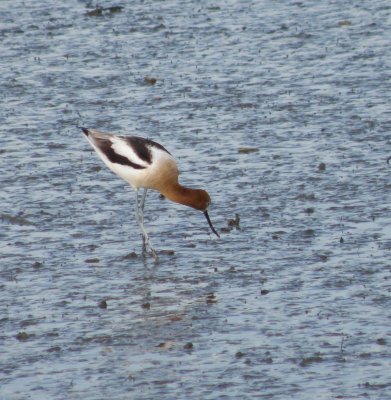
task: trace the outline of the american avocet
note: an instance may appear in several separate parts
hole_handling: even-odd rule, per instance
[[[151,140],[136,136],[118,136],[85,128],[81,128],[90,143],[106,165],[135,189],[136,197],[136,216],[144,241],[144,247],[148,244],[154,257],[157,258],[156,252],[153,247],[144,227],[144,216],[143,212],[148,188],[156,190],[170,200],[193,208],[203,212],[212,231],[219,237],[210,220],[207,209],[211,201],[209,194],[204,190],[187,188],[178,183],[178,170],[174,157],[161,145]],[[140,201],[138,193],[140,188],[145,188]]]

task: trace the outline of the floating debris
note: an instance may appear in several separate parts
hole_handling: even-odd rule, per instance
[[[159,254],[164,255],[168,255],[170,256],[175,255],[175,251],[173,250],[165,249],[167,250],[163,250],[159,251]]]
[[[23,217],[21,215],[23,214],[21,213],[15,216],[9,214],[3,213],[4,214],[0,214],[0,220],[2,220],[4,222],[8,222],[12,224],[15,224],[23,226],[34,225],[34,224]]]
[[[248,154],[252,153],[260,151],[259,150],[259,148],[251,147],[240,147],[238,150],[239,153],[242,154]]]
[[[66,148],[66,145],[61,143],[48,143],[47,145],[48,149],[61,149]]]
[[[88,11],[87,11],[85,15],[89,17],[100,17],[105,15],[109,15],[121,12],[123,8],[122,6],[118,6],[104,7],[97,6],[95,9]]]
[[[194,346],[193,345],[191,342],[189,342],[185,344],[183,348],[187,350],[192,350]]]
[[[218,300],[217,299],[214,293],[209,293],[206,297],[206,303],[209,304],[217,303]]]
[[[226,233],[227,233],[231,232],[234,228],[238,230],[240,229],[240,215],[237,213],[236,213],[235,218],[227,220],[227,227],[223,227],[220,231]]]
[[[323,358],[318,355],[315,355],[315,356],[303,358],[300,363],[299,365],[302,367],[305,367],[309,365],[314,363],[318,363],[323,361]]]
[[[157,78],[151,77],[146,76],[145,78],[144,76],[144,82],[150,85],[155,85],[157,81]]]
[[[122,256],[122,260],[134,259],[138,257],[136,252],[131,252],[129,253],[123,257]]]
[[[343,26],[351,26],[352,24],[353,23],[349,20],[342,20],[338,22],[338,25],[342,27]]]
[[[103,309],[107,309],[107,301],[105,300],[101,300],[99,303],[99,308]]]
[[[144,302],[146,303],[142,303],[141,306],[143,309],[149,310],[151,307],[151,306],[150,302]]]
[[[35,269],[39,269],[44,267],[44,264],[42,262],[38,262],[38,261],[36,262],[31,266]]]
[[[227,223],[228,227],[233,228],[240,229],[240,215],[237,213],[235,213],[235,218],[233,219],[229,219]]]
[[[29,339],[30,337],[30,335],[25,332],[20,332],[15,336],[17,340],[21,341],[25,341]]]
[[[319,261],[324,262],[326,262],[328,260],[328,256],[324,254],[320,254],[316,257],[318,257]]]
[[[47,352],[51,353],[54,352],[59,352],[61,351],[61,347],[59,346],[52,346],[54,347],[49,347],[51,348],[47,349]]]
[[[314,194],[310,194],[302,193],[295,197],[296,200],[307,201],[315,201],[316,199],[315,195]]]
[[[304,230],[303,233],[303,237],[308,237],[306,238],[313,237],[315,236],[315,232],[314,230],[309,228],[309,229]]]
[[[88,263],[99,263],[100,261],[100,259],[98,258],[89,258],[91,259],[86,259],[85,262]]]
[[[162,342],[160,343],[156,346],[157,348],[168,349],[172,348],[174,346],[174,342],[170,341],[166,342]]]
[[[325,171],[326,169],[326,164],[324,162],[320,162],[322,163],[319,163],[318,168],[319,171]]]
[[[250,103],[241,103],[237,105],[242,109],[251,108],[255,108],[256,106],[256,104]]]
[[[176,315],[169,317],[169,320],[172,322],[177,322],[182,320],[183,318],[179,315]]]

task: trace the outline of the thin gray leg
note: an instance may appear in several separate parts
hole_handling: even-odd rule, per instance
[[[144,188],[143,193],[139,206],[139,211],[141,215],[142,221],[144,224],[144,210],[145,202],[147,194],[148,189]]]
[[[146,188],[144,188],[144,190],[140,204],[140,207],[143,212],[144,208],[144,207],[147,194],[148,189]]]
[[[140,211],[138,191],[138,189],[137,188],[135,192],[136,194],[136,207],[135,205],[136,211],[136,219],[139,225],[143,238],[143,243],[145,247],[148,245],[155,259],[158,259],[157,253],[154,249],[146,231],[144,227],[143,220],[143,215]]]

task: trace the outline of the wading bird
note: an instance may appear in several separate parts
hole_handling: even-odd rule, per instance
[[[87,139],[103,161],[111,170],[131,185],[135,191],[136,202],[135,206],[136,212],[136,218],[143,237],[144,251],[148,245],[154,257],[158,258],[144,227],[144,216],[143,212],[148,189],[156,190],[170,200],[193,208],[203,212],[213,233],[219,236],[210,219],[207,210],[211,200],[209,194],[204,190],[187,188],[178,183],[179,172],[174,157],[161,145],[151,140],[136,136],[119,136],[85,128],[81,128]],[[139,198],[139,188],[145,188],[140,200]]]

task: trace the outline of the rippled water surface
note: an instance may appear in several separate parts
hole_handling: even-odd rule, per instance
[[[391,334],[391,215],[389,201],[391,167],[385,162],[390,153],[391,112],[391,4],[388,0],[370,1],[141,1],[98,2],[101,9],[84,1],[0,1],[0,399],[50,399],[391,399],[390,352]],[[159,264],[142,256],[140,235],[134,218],[134,191],[105,167],[80,133],[79,125],[106,131],[150,137],[161,143],[177,157],[183,184],[207,189],[214,200],[210,215],[222,238],[213,237],[201,213],[148,194],[145,225],[161,255]]]

